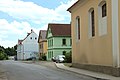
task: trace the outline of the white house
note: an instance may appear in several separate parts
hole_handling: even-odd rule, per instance
[[[24,60],[32,57],[36,57],[37,59],[38,51],[38,43],[37,42],[38,38],[37,40],[38,36],[31,28],[31,33],[28,33],[26,37],[22,40],[18,40],[17,51],[17,59],[20,60]]]

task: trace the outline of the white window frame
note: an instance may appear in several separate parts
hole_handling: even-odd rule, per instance
[[[106,8],[107,10],[107,5],[106,1],[101,1],[99,5],[98,6],[98,22],[99,20],[98,25],[99,36],[102,36],[107,35],[107,17],[108,16],[102,17],[102,7],[105,3],[106,4]],[[107,11],[106,14],[107,15]]]
[[[92,36],[92,24],[91,17],[92,19],[91,13],[94,9],[95,8],[90,8],[89,13],[88,11],[89,17],[89,18],[88,31],[89,39],[96,37],[94,36]],[[94,21],[94,25],[95,25],[95,20]],[[95,14],[94,17],[95,18]],[[94,27],[95,27],[96,26],[94,26]]]
[[[79,32],[78,29],[78,18],[79,20],[80,21],[80,17],[78,15],[76,18],[76,30],[75,28],[76,32],[76,39],[77,43],[80,39],[78,37],[78,32]],[[80,26],[80,22],[79,23]],[[79,34],[80,34],[81,33],[79,33]],[[80,37],[81,37],[81,36],[80,35]]]

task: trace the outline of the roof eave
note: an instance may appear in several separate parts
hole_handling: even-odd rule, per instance
[[[71,37],[71,35],[55,35],[52,37]]]
[[[69,11],[71,14],[71,9],[81,0],[79,0],[76,2],[69,8],[66,10]]]

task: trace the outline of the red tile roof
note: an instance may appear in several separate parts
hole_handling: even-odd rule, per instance
[[[48,24],[48,30],[50,28],[53,36],[71,36],[71,25],[69,24],[56,24],[52,23],[54,24]]]

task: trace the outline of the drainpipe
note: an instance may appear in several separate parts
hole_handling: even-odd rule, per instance
[[[119,54],[119,35],[120,37],[119,32],[118,19],[118,0],[112,0],[112,46],[113,60],[113,66],[116,67],[120,67]]]

